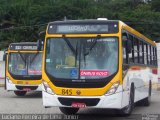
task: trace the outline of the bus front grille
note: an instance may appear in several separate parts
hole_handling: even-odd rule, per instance
[[[19,90],[23,90],[27,88],[27,89],[34,90],[35,90],[39,87],[37,86],[17,86],[16,84],[16,88]]]

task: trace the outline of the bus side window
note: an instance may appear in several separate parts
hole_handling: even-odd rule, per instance
[[[145,46],[146,50],[146,65],[148,65],[149,64],[148,59],[148,46],[147,42]]]
[[[141,41],[139,41],[139,56],[140,60],[139,58],[140,65],[141,64],[145,63],[142,61],[144,60],[143,57],[144,59],[143,54],[143,49],[142,45],[143,47],[143,42]]]
[[[122,35],[122,39],[123,51],[123,64],[128,64],[128,56],[126,50],[126,46],[127,36],[124,32]]]
[[[151,59],[150,54],[151,56],[150,51],[150,45],[148,45],[148,65],[150,65],[150,61]]]
[[[144,51],[143,54],[144,52],[144,64],[147,65],[147,54],[146,43],[143,43],[143,44],[144,49],[143,47]]]
[[[145,46],[144,48],[145,44],[142,40],[142,54],[143,64],[145,64],[145,51],[144,53]]]
[[[134,38],[134,62],[137,63],[138,63],[138,51],[139,53],[138,48],[138,39],[136,38]]]
[[[155,67],[156,65],[156,56],[155,51],[155,47],[153,47],[153,63]]]
[[[129,63],[134,63],[134,53],[133,40],[133,36],[131,35],[129,35],[129,39],[131,44],[130,48],[131,46],[130,50],[131,48],[131,52],[129,54],[128,52],[129,59]]]
[[[126,33],[123,33],[122,35],[123,49],[123,63],[129,64],[131,60],[132,61],[133,61],[132,50],[132,38],[134,38],[130,35]]]
[[[158,61],[157,54],[157,48],[155,48],[155,61],[156,67],[158,65]]]
[[[153,50],[151,44],[150,47],[150,64],[153,65]]]
[[[154,47],[152,47],[152,64],[155,65],[154,62],[155,64],[154,60],[155,60],[154,56],[155,58]]]
[[[156,65],[156,49],[157,48],[153,47],[153,63],[155,67]]]

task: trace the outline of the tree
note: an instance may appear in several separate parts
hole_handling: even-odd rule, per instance
[[[160,18],[160,0],[153,0],[147,4],[141,1],[144,0],[22,0],[1,0],[0,3],[0,43],[6,43],[2,45],[1,44],[0,48],[7,47],[9,43],[13,42],[28,41],[37,41],[37,34],[41,31],[45,31],[48,22],[59,20],[63,20],[65,16],[68,19],[95,19],[99,17],[104,17],[110,19],[117,20],[121,20],[125,22],[134,28],[147,36],[151,38],[156,39],[160,37],[159,33],[160,23],[159,24]]]

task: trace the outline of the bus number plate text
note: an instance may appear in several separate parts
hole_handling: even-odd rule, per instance
[[[62,95],[72,95],[72,90],[70,89],[62,89]]]

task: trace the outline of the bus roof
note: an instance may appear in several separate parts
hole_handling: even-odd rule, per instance
[[[113,23],[111,22],[117,22],[118,24],[119,20],[104,20],[90,19],[86,19],[84,20],[71,20],[59,21],[55,21],[48,23],[51,24],[65,24],[69,23],[67,24],[72,23],[100,23],[98,22],[105,23],[111,23],[109,22]]]
[[[77,34],[75,33],[80,34],[100,34],[113,33],[117,33],[119,32],[118,25],[118,21],[116,20],[68,20],[64,21],[60,21],[50,22],[48,25],[47,33],[50,34],[73,34],[71,33]]]
[[[104,20],[90,19],[87,19],[83,20],[72,20],[58,21],[50,22],[48,25],[48,34],[69,34],[73,32],[76,33],[81,32],[82,34],[86,32],[87,31],[83,32],[81,27],[79,32],[77,29],[77,28],[72,30],[71,32],[66,26],[65,27],[61,27],[60,29],[60,26],[58,30],[57,25],[61,26],[64,25],[72,25],[76,24],[75,25],[87,24],[85,25],[90,24],[95,24],[93,25],[100,24],[108,24],[108,30],[107,32],[105,31],[104,33],[104,27],[102,32],[98,28],[96,32],[96,30],[90,31],[88,32],[94,33],[98,33],[96,34],[103,33],[101,34],[105,33],[116,33],[120,32],[118,27],[114,29],[110,29],[112,28],[116,25],[120,27],[121,29],[125,29],[126,30],[132,34],[137,36],[137,37],[142,39],[147,42],[155,46],[157,45],[150,39],[144,36],[144,35],[132,28],[128,25],[123,22],[119,20]],[[54,25],[57,27],[51,27],[53,28],[55,29],[51,29],[50,26],[54,26]],[[95,29],[98,26],[94,26]],[[72,27],[74,28],[76,26]]]

